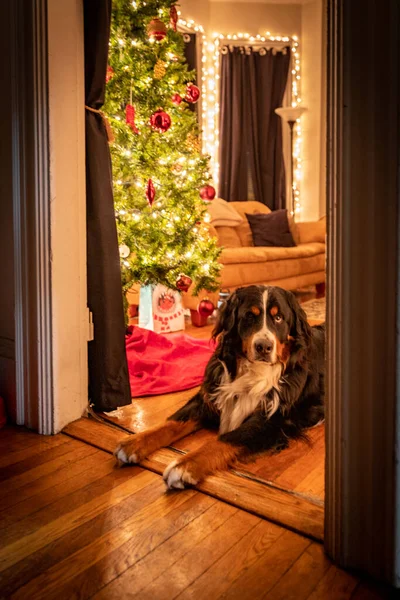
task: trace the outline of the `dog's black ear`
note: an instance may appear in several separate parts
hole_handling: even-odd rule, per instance
[[[292,325],[290,335],[295,341],[295,348],[298,350],[309,347],[311,339],[311,328],[307,320],[307,316],[294,294],[289,291],[285,291],[287,301],[292,313]]]
[[[239,304],[239,298],[236,290],[228,298],[218,312],[217,321],[214,329],[212,335],[214,339],[221,333],[228,334],[234,329],[236,323],[237,317],[237,311]]]

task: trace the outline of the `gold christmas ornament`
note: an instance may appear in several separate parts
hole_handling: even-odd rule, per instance
[[[183,168],[182,164],[181,164],[178,162],[173,165],[172,164],[171,171],[175,174],[179,174],[182,172]]]
[[[158,59],[154,67],[154,75],[155,79],[161,79],[165,76],[166,72],[166,64],[160,59]]]
[[[195,152],[200,152],[201,147],[200,145],[200,141],[199,137],[191,133],[189,133],[186,140],[186,145],[189,150]]]

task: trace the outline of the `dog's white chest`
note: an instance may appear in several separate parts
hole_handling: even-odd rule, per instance
[[[220,434],[225,433],[238,428],[249,415],[261,404],[267,402],[266,395],[272,388],[278,388],[278,384],[282,371],[282,364],[271,365],[266,363],[243,361],[239,367],[237,377],[232,382],[227,369],[214,396],[216,405],[220,412]],[[279,406],[279,397],[276,389],[270,401],[264,407],[268,417],[272,416]]]

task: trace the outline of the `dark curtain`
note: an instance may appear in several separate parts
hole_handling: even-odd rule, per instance
[[[184,37],[184,54],[189,70],[196,70],[196,75],[192,82],[198,86],[197,69],[197,38],[196,34],[185,33],[183,37]],[[197,113],[198,108],[198,104],[190,104],[189,102],[188,106],[190,110]]]
[[[104,102],[106,74],[111,13],[111,0],[84,0],[85,81],[86,127],[86,175],[87,197],[87,260],[88,306],[93,314],[94,328],[94,340],[89,343],[89,397],[96,411],[109,411],[131,402],[130,389],[125,349],[125,326],[118,245],[113,199],[111,163],[106,131],[101,115],[88,109],[100,109]]]
[[[261,49],[258,53],[250,48],[238,47],[229,48],[224,46],[221,61],[220,165],[220,185],[219,196],[230,201],[248,199],[248,181],[250,176],[255,199],[265,204],[273,210],[286,207],[286,192],[281,119],[273,110],[281,106],[287,82],[290,59],[290,51],[287,47],[281,51]]]

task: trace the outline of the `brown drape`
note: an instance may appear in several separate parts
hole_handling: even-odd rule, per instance
[[[88,305],[93,314],[94,328],[94,340],[90,342],[88,347],[89,371],[89,397],[96,410],[109,411],[131,402],[129,381],[125,349],[125,329],[119,255],[113,199],[111,165],[110,156],[105,127],[100,114],[86,109],[86,173],[87,195],[87,265]],[[100,109],[104,102],[105,86],[111,13],[111,0],[84,0],[85,80],[85,105],[96,110]]]
[[[274,110],[282,105],[288,74],[290,59],[290,49],[286,48],[280,51],[262,49],[257,52],[248,47],[230,47],[224,46],[221,60],[220,165],[220,182],[219,195],[227,201],[248,200],[248,180],[250,176],[255,199],[265,204],[273,210],[286,207],[286,193],[281,121]]]

